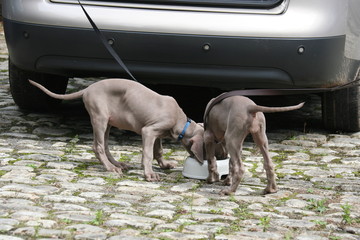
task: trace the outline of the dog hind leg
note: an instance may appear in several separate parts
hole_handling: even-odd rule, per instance
[[[122,170],[121,168],[116,166],[109,160],[106,152],[108,147],[107,144],[107,140],[105,140],[108,127],[108,119],[101,117],[101,114],[97,115],[93,114],[94,115],[90,115],[93,128],[94,140],[93,149],[97,158],[99,159],[108,171],[115,172],[121,175],[122,174]]]
[[[226,142],[226,148],[228,149],[230,157],[230,165],[229,163],[230,168],[229,170],[230,172],[228,178],[230,175],[230,180],[231,184],[230,187],[223,189],[220,194],[225,195],[229,195],[236,192],[237,188],[239,185],[242,179],[245,172],[245,168],[243,163],[241,159],[243,142],[247,134],[245,131],[238,131],[237,135],[233,130],[233,134],[226,134],[225,138]]]
[[[115,160],[110,152],[108,144],[109,140],[110,131],[111,127],[109,124],[108,126],[105,133],[105,149],[106,155],[109,160],[113,165],[122,169],[123,170],[128,170],[128,166],[125,163],[119,162]]]
[[[266,135],[265,124],[265,118],[263,118],[263,121],[259,123],[257,127],[252,129],[256,130],[251,132],[251,133],[255,142],[259,148],[263,156],[264,162],[264,168],[266,172],[267,180],[267,185],[264,191],[265,194],[269,193],[273,193],[277,192],[277,187],[275,177],[275,172],[274,165],[269,154],[268,147],[268,140]]]
[[[163,153],[162,142],[160,138],[158,138],[155,140],[154,147],[154,157],[157,161],[160,167],[160,168],[165,169],[173,169],[175,166],[176,165],[172,163],[164,160],[163,157]]]

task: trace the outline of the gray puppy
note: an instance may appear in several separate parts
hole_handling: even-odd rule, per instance
[[[221,194],[228,195],[235,192],[243,176],[245,170],[243,162],[241,161],[242,145],[247,135],[251,133],[255,142],[259,147],[264,159],[264,166],[266,173],[268,182],[264,193],[273,193],[277,191],[275,179],[275,172],[273,164],[268,151],[268,140],[265,132],[266,126],[265,117],[263,113],[281,112],[293,110],[301,108],[304,103],[295,106],[283,107],[265,107],[256,105],[253,101],[246,97],[242,96],[231,96],[214,105],[208,114],[204,137],[206,153],[206,158],[208,161],[209,176],[207,180],[210,184],[219,180],[219,176],[215,159],[215,153],[216,145],[220,143],[225,146],[230,155],[229,174],[225,181],[230,187],[221,191]],[[207,104],[208,109],[214,98]]]
[[[188,119],[184,112],[179,106],[174,98],[168,96],[160,95],[139,83],[133,81],[122,79],[108,79],[97,82],[78,92],[62,95],[51,92],[41,85],[30,80],[30,83],[37,87],[50,96],[57,99],[68,100],[82,98],[86,108],[90,116],[93,129],[94,139],[93,149],[97,157],[102,163],[108,171],[116,172],[122,175],[122,170],[128,169],[126,165],[115,160],[110,153],[108,145],[108,139],[111,125],[120,129],[133,131],[141,135],[143,148],[142,161],[142,165],[144,169],[144,174],[147,181],[160,181],[159,175],[152,170],[152,161],[155,157],[161,168],[165,169],[174,168],[173,164],[163,160],[162,151],[161,138],[170,137],[177,139],[183,144],[189,153],[199,161],[203,161],[203,127]]]

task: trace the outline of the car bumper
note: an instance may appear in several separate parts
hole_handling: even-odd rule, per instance
[[[157,83],[163,83],[219,87],[225,89],[230,89],[246,87],[256,88],[261,87],[324,87],[337,85],[345,81],[340,73],[344,72],[344,54],[345,36],[338,36],[319,38],[295,38],[225,37],[219,36],[153,33],[121,31],[103,31],[106,37],[114,43],[113,47],[125,62],[133,74],[142,82]],[[25,70],[73,76],[124,76],[124,72],[107,52],[92,29],[59,27],[25,23],[4,19],[4,26],[10,57],[15,65]]]
[[[150,1],[145,1],[141,4],[134,1],[102,0],[96,1],[82,0],[83,5],[100,29],[108,29],[116,31],[127,31],[178,34],[205,35],[235,37],[302,38],[312,38],[338,36],[345,34],[346,19],[347,13],[347,0],[284,0],[280,6],[271,9],[207,7],[188,7],[177,5],[145,4]],[[3,16],[8,19],[19,22],[62,27],[92,28],[76,0],[3,0]],[[200,2],[217,2],[203,0]]]

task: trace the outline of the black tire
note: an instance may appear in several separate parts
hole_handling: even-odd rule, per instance
[[[360,88],[358,85],[357,87],[353,87],[328,93],[324,93],[322,99],[322,114],[323,121],[325,128],[334,130],[349,131],[360,131]]]
[[[63,76],[54,75],[34,72],[26,71],[21,69],[17,67],[9,60],[9,80],[11,93],[13,98],[15,102],[20,108],[25,110],[46,111],[52,110],[58,106],[62,101],[55,99],[48,96],[40,90],[33,86],[28,82],[28,78],[41,84],[51,91],[60,94],[64,94],[66,90],[68,82],[68,78]]]

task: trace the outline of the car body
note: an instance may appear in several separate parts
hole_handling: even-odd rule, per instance
[[[231,0],[220,1],[194,0],[135,0],[131,1],[109,0],[81,0],[83,5],[91,17],[136,78],[143,83],[192,85],[193,86],[210,86],[226,90],[249,88],[299,88],[332,87],[347,83],[356,77],[360,56],[350,56],[358,46],[349,40],[349,6],[359,7],[355,0]],[[51,88],[65,79],[76,76],[128,76],[104,47],[85,16],[77,0],[3,0],[4,26],[11,64],[10,71],[15,71],[14,76],[10,73],[14,97],[20,107],[30,108],[35,105],[26,101],[22,104],[19,99],[26,93],[18,88],[26,88],[26,83],[17,86],[19,75],[34,73],[42,80],[47,73],[60,78],[56,81],[50,79],[45,82]],[[64,91],[64,85],[56,90]]]

